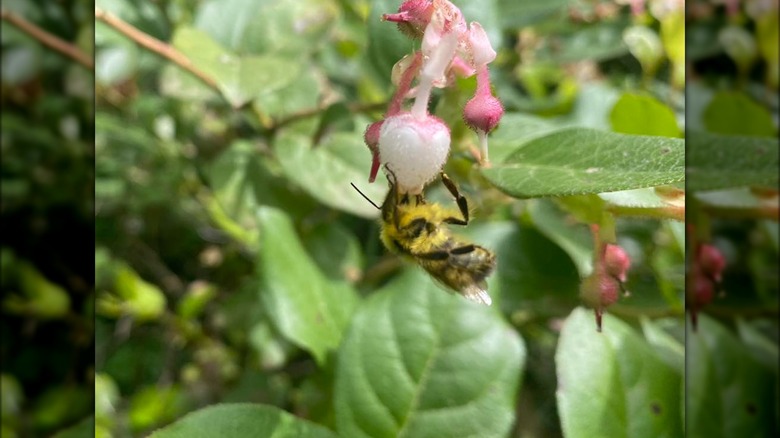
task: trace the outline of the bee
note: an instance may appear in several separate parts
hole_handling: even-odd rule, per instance
[[[472,301],[488,305],[493,302],[487,292],[486,278],[492,273],[496,265],[496,255],[484,247],[469,242],[451,232],[447,225],[457,225],[466,226],[469,222],[469,213],[467,199],[460,194],[454,182],[444,173],[440,174],[442,182],[455,199],[460,213],[443,208],[437,204],[427,204],[422,194],[412,195],[399,192],[394,175],[386,165],[388,171],[389,191],[381,207],[377,205],[351,184],[365,199],[381,211],[381,220],[382,228],[380,238],[387,249],[392,252],[416,263],[436,280],[451,290],[455,291]]]

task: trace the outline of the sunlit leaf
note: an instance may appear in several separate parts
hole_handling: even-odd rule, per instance
[[[558,380],[557,401],[564,435],[570,438],[601,436],[617,437],[678,436],[683,435],[680,389],[682,382],[680,374],[658,358],[652,348],[628,325],[609,314],[605,315],[602,334],[596,330],[592,311],[579,307],[573,311],[565,322],[560,337],[555,358]]]
[[[514,420],[514,400],[525,357],[524,345],[517,334],[490,308],[470,302],[459,296],[447,294],[418,270],[407,273],[373,295],[358,311],[339,354],[335,405],[338,430],[341,436],[358,437],[461,437],[466,436],[505,437]]]
[[[268,207],[261,207],[257,213],[261,232],[261,245],[258,264],[262,286],[260,293],[269,315],[283,335],[312,354],[318,362],[323,363],[327,352],[337,347],[357,301],[356,291],[346,283],[328,279],[317,267],[303,248],[290,220],[282,211]]]
[[[664,136],[669,137],[679,137],[681,132],[672,109],[662,103],[652,96],[632,93],[624,93],[612,109],[610,116],[612,128],[615,132],[628,134]]]

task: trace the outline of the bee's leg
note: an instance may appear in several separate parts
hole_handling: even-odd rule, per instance
[[[469,221],[469,213],[467,200],[464,196],[460,194],[455,184],[447,175],[442,172],[441,175],[441,179],[445,186],[455,198],[460,211],[462,215],[462,218],[451,217],[444,219],[444,222],[450,224],[463,225],[467,225]]]

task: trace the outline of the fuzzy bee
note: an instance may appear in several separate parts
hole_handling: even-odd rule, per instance
[[[468,203],[465,197],[461,195],[453,181],[442,172],[440,179],[455,199],[460,213],[446,209],[435,203],[427,204],[422,194],[412,195],[399,192],[392,172],[388,169],[390,189],[380,208],[353,185],[356,190],[373,205],[381,210],[381,240],[388,250],[418,264],[436,280],[470,300],[487,305],[491,304],[491,299],[487,292],[486,279],[496,267],[496,255],[483,247],[467,241],[451,232],[448,225],[467,225],[469,221]]]

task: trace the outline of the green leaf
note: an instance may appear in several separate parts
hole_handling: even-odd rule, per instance
[[[778,148],[776,139],[741,136],[730,136],[696,132],[688,135],[686,162],[686,180],[687,190],[693,191],[702,190],[713,190],[754,185],[765,185],[777,188],[778,180]]]
[[[569,260],[566,253],[553,241],[531,226],[522,225],[509,221],[471,223],[463,233],[474,242],[495,252],[498,261],[496,271],[488,280],[488,291],[496,305],[506,312],[514,312],[519,310],[542,311],[552,305],[560,305],[568,308],[576,303],[576,296],[579,280],[575,266]]]
[[[366,183],[372,156],[362,140],[362,136],[355,133],[337,133],[332,135],[322,144],[312,147],[308,138],[302,135],[285,132],[278,137],[275,146],[277,156],[284,172],[289,179],[296,183],[313,197],[328,206],[366,218],[378,218],[378,210],[364,199],[349,185],[354,182],[366,196],[379,206],[389,190],[381,177],[373,184]]]
[[[759,321],[752,323],[740,318],[736,320],[739,336],[745,346],[747,346],[758,362],[768,369],[773,370],[777,373],[777,367],[779,355],[778,347],[778,343],[759,330],[758,325]],[[769,324],[771,330],[776,330],[776,325],[770,322]]]
[[[662,103],[653,96],[633,93],[624,93],[613,108],[610,114],[610,120],[612,128],[615,132],[638,135],[647,135],[671,137],[679,137],[681,133],[677,123],[675,115],[671,108]]]
[[[742,92],[723,91],[715,94],[703,113],[703,120],[707,130],[715,134],[757,136],[765,136],[774,137],[777,133],[771,114],[766,108],[760,105]]]
[[[160,95],[192,101],[201,101],[220,100],[221,96],[219,92],[211,88],[190,73],[175,65],[171,64],[166,64],[163,68],[159,79]]]
[[[570,438],[602,436],[614,437],[679,436],[683,435],[683,424],[680,416],[681,406],[680,389],[682,382],[680,374],[658,358],[650,346],[629,326],[606,313],[602,333],[597,333],[592,311],[577,307],[566,320],[562,329],[555,358],[558,378],[557,401],[564,435]]]
[[[208,180],[219,205],[227,216],[241,226],[241,235],[246,235],[250,242],[254,240],[256,227],[256,208],[262,204],[282,209],[294,217],[302,217],[310,213],[315,206],[313,200],[300,190],[292,186],[287,179],[282,177],[280,169],[271,169],[272,161],[261,155],[256,145],[249,141],[237,140],[207,167]]]
[[[145,281],[133,270],[128,265],[122,265],[118,270],[116,275],[115,286],[117,294],[123,301],[123,311],[132,315],[137,319],[142,321],[149,320],[155,320],[159,318],[165,310],[167,300],[162,290],[156,285]]]
[[[251,55],[239,56],[222,47],[202,31],[185,26],[178,28],[174,35],[172,44],[192,61],[193,65],[216,80],[218,88],[225,98],[235,107],[239,107],[261,95],[284,87],[295,80],[301,70],[301,64],[293,58],[276,55]]]
[[[660,34],[663,44],[664,50],[672,63],[685,63],[686,36],[685,33],[686,28],[685,17],[685,13],[684,9],[677,9],[670,13],[666,14],[661,20]]]
[[[130,407],[128,415],[130,424],[134,430],[145,430],[158,425],[163,424],[172,420],[185,411],[183,405],[184,397],[180,388],[176,386],[166,387],[149,386],[140,389],[134,394],[130,400]]]
[[[153,433],[149,438],[210,438],[214,437],[229,438],[263,437],[284,438],[335,438],[335,434],[325,428],[297,417],[278,408],[264,405],[242,404],[218,404],[201,409],[185,416],[176,422]]]
[[[55,319],[65,317],[71,307],[71,298],[67,291],[60,285],[49,280],[33,265],[27,261],[17,260],[15,265],[21,296],[14,294],[7,294],[2,301],[3,310],[11,313],[28,315],[36,318],[47,319]]]
[[[37,429],[50,429],[69,424],[84,417],[92,408],[92,391],[74,384],[63,384],[65,385],[52,386],[34,400],[33,405],[28,411],[31,419]]]
[[[32,45],[28,46],[12,47],[2,52],[2,80],[3,86],[20,86],[32,80],[40,73],[42,60],[41,48]]]
[[[346,227],[337,222],[319,224],[303,235],[303,242],[308,252],[324,274],[330,279],[347,281],[352,283],[358,280],[362,274],[363,260],[363,251],[357,237]]]
[[[642,188],[640,189],[625,190],[619,191],[602,193],[598,194],[601,199],[612,205],[621,207],[632,208],[662,208],[670,206],[657,192],[654,188]]]
[[[250,163],[257,160],[257,151],[253,144],[247,141],[236,141],[212,162],[207,169],[209,184],[215,196],[225,213],[245,229],[251,231],[254,227],[255,211],[258,206],[251,182],[251,174]]]
[[[481,171],[483,175],[497,187],[511,196],[522,198],[598,193],[676,183],[684,179],[685,144],[683,140],[663,137],[637,136],[612,133],[582,128],[569,128],[531,141],[519,147],[501,163]]]
[[[501,28],[515,31],[523,27],[534,24],[564,9],[568,4],[570,0],[526,0],[522,1],[508,0],[499,0],[497,8],[500,12]],[[467,15],[467,20],[472,21]]]
[[[327,279],[310,258],[303,247],[289,218],[279,210],[262,206],[258,211],[258,221],[261,232],[261,242],[259,266],[262,284],[260,292],[268,313],[282,334],[294,343],[310,352],[321,365],[324,361],[326,353],[337,347],[358,299],[355,290],[346,283]]]
[[[356,314],[339,354],[336,382],[335,408],[339,435],[351,437],[462,437],[466,436],[505,437],[514,421],[514,400],[525,359],[524,344],[515,331],[506,324],[495,310],[469,302],[462,297],[448,294],[437,286],[419,270],[408,271],[368,299]]]
[[[683,328],[684,322],[682,318],[653,321],[646,317],[642,317],[640,321],[643,333],[648,342],[654,347],[659,357],[681,375],[684,371],[685,359],[685,347],[683,343],[667,332],[667,329],[680,329],[677,331],[684,332]]]
[[[580,85],[576,100],[570,114],[564,117],[574,125],[582,127],[586,127],[608,131],[611,127],[609,116],[615,104],[621,96],[620,91],[605,81],[600,82],[587,82]]]
[[[549,134],[566,128],[566,126],[558,123],[553,122],[546,118],[519,113],[507,113],[503,117],[498,129],[490,135],[490,143],[489,156],[491,161],[495,163],[501,162],[515,150],[518,146]]]
[[[656,218],[670,218],[680,221],[684,221],[685,207],[685,201],[684,184],[680,184],[681,188],[666,186],[600,193],[596,195],[607,203],[606,208],[616,215],[621,216],[632,216]]]
[[[220,44],[233,52],[241,54],[261,54],[272,53],[294,55],[299,57],[315,50],[319,44],[327,41],[327,33],[334,24],[338,11],[332,1],[312,0],[211,0],[201,3],[195,18],[195,26],[203,31]],[[286,76],[286,70],[276,68],[275,73],[285,72],[278,76]]]
[[[764,436],[767,426],[776,424],[776,397],[777,373],[765,368],[753,358],[746,346],[742,343],[725,327],[715,320],[703,314],[699,314],[697,331],[688,324],[686,340],[686,365],[687,397],[686,418],[688,430],[697,432],[691,437],[703,437]]]
[[[665,221],[667,233],[657,235],[659,237],[666,235],[666,239],[673,240],[667,244],[657,245],[650,255],[648,263],[654,274],[657,283],[656,289],[664,299],[667,305],[675,311],[684,312],[685,273],[684,268],[684,246],[685,242],[684,231],[684,223],[679,221]],[[662,242],[660,237],[657,241]]]
[[[24,397],[22,387],[13,375],[2,373],[4,374],[0,374],[0,400],[2,403],[0,406],[0,412],[4,421],[8,418],[18,417],[24,402]]]
[[[537,229],[563,249],[570,257],[574,263],[581,278],[588,276],[593,271],[593,239],[587,227],[582,224],[571,223],[571,219],[549,200],[538,200],[529,204],[528,211]]]
[[[290,115],[300,111],[310,110],[319,106],[319,100],[323,93],[323,87],[318,77],[318,72],[313,69],[305,69],[299,76],[285,86],[280,88],[272,93],[264,93],[260,95],[254,100],[253,107],[258,114],[276,119]]]
[[[689,61],[696,61],[717,55],[722,52],[723,49],[718,41],[717,32],[722,28],[723,24],[718,20],[690,20],[685,27],[685,58]]]
[[[760,209],[764,204],[761,199],[748,188],[742,186],[742,188],[719,190],[715,190],[701,191],[694,193],[695,198],[704,205],[721,209]]]
[[[134,45],[124,44],[111,47],[102,48],[97,51],[95,58],[95,80],[100,84],[107,86],[116,85],[128,80],[137,72],[139,59],[139,49]]]
[[[506,12],[498,7],[501,0],[485,0],[477,2],[466,0],[453,0],[452,2],[460,9],[466,22],[469,23],[476,21],[481,25],[487,34],[493,48],[498,50],[502,42],[500,22],[503,16]]]
[[[559,62],[570,62],[583,60],[600,61],[618,57],[628,53],[628,48],[623,41],[622,35],[625,23],[604,21],[596,24],[580,28],[563,38],[563,43],[560,50],[553,52],[553,59]]]
[[[411,52],[415,46],[408,37],[399,32],[395,23],[381,20],[382,13],[396,13],[400,4],[397,0],[372,0],[371,5],[371,10],[367,18],[368,45],[365,54],[369,66],[373,68],[373,72],[384,86],[390,86],[391,74],[394,64]]]

